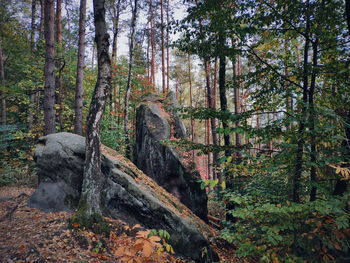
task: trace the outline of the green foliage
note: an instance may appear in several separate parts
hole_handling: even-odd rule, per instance
[[[263,262],[305,262],[303,261],[312,262],[316,260],[325,261],[333,261],[337,258],[345,257],[349,249],[350,227],[350,216],[347,210],[349,195],[342,198],[330,197],[324,200],[319,200],[302,204],[286,202],[276,204],[260,200],[253,196],[245,195],[243,196],[235,195],[228,199],[238,207],[230,213],[237,219],[237,223],[232,225],[233,229],[229,227],[222,232],[223,237],[227,240],[239,244],[239,248],[236,252],[238,256],[252,260],[258,259]]]
[[[104,116],[101,123],[101,143],[113,149],[118,149],[118,152],[123,153],[125,150],[125,138],[123,128],[122,126],[116,117],[108,113],[104,115]]]

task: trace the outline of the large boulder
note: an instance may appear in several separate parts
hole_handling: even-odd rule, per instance
[[[179,139],[186,139],[186,131],[184,125],[173,109],[177,106],[172,93],[165,98],[163,98],[155,94],[150,94],[144,97],[137,110],[136,123],[136,139],[135,162],[138,168],[175,196],[193,212],[206,222],[208,213],[207,204],[207,196],[205,190],[200,188],[200,175],[193,160],[192,155],[189,153],[178,151],[173,147],[166,144],[166,140]]]
[[[217,254],[210,248],[209,239],[215,232],[175,198],[142,172],[131,162],[108,147],[102,146],[102,171],[105,178],[102,195],[104,215],[120,219],[131,224],[140,224],[149,229],[166,229],[170,234],[170,243],[173,247],[177,255],[199,262],[218,262]],[[36,162],[39,179],[39,186],[29,200],[29,206],[49,211],[57,211],[74,208],[79,200],[82,186],[85,151],[85,141],[84,137],[68,133],[57,133],[40,138],[40,143],[36,149],[34,158]]]

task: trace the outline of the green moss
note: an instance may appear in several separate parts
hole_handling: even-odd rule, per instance
[[[110,233],[111,229],[109,225],[103,218],[101,214],[97,213],[92,213],[91,215],[87,215],[86,213],[87,205],[86,199],[81,199],[83,200],[80,200],[78,209],[76,213],[70,218],[69,223],[70,228],[78,228],[76,227],[88,229],[97,234],[103,234],[107,235]]]

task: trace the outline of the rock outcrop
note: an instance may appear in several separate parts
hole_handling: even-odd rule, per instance
[[[150,94],[143,99],[137,110],[136,129],[136,139],[135,162],[138,168],[175,196],[198,216],[205,221],[207,221],[207,196],[205,190],[200,189],[200,175],[195,166],[190,154],[177,151],[172,147],[164,143],[165,140],[178,139],[186,139],[186,133],[185,126],[173,110],[177,106],[172,93],[166,98],[162,98],[155,94]]]
[[[170,234],[170,243],[173,247],[177,255],[199,262],[218,262],[217,254],[211,249],[208,241],[214,231],[175,198],[142,172],[131,162],[108,147],[102,146],[102,152],[103,156],[102,169],[104,175],[103,202],[104,215],[120,219],[132,224],[140,224],[146,228],[166,229]],[[55,211],[74,208],[80,198],[83,176],[83,167],[85,155],[85,141],[84,137],[68,133],[57,133],[40,138],[40,144],[36,149],[35,156],[40,184],[38,188],[29,200],[29,206],[50,211]]]

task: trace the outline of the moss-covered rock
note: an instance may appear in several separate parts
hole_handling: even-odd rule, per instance
[[[130,224],[141,224],[146,228],[166,229],[170,234],[170,243],[178,255],[200,262],[214,262],[218,260],[216,253],[210,248],[209,239],[214,234],[212,229],[196,216],[185,206],[141,171],[131,162],[108,147],[102,146],[102,171],[105,178],[102,193],[102,200],[103,216],[109,216],[123,220]],[[63,202],[67,195],[65,193],[76,193],[69,194],[70,204],[76,204],[79,200],[82,186],[75,182],[82,182],[84,158],[83,151],[85,144],[84,138],[77,135],[65,133],[59,133],[46,136],[42,138],[35,154],[35,158],[40,176],[42,185],[46,183],[54,184],[61,189],[61,193],[66,196],[59,200]],[[81,200],[79,210],[71,220],[72,224],[77,224],[91,228],[96,232],[108,231],[101,217],[96,215],[89,217],[84,217],[84,202]],[[41,201],[35,203],[39,209],[41,205],[50,206],[45,200],[51,195],[50,191],[46,191],[42,188]],[[28,204],[33,205],[33,200],[36,195],[35,193]],[[72,140],[76,146],[71,148]]]

